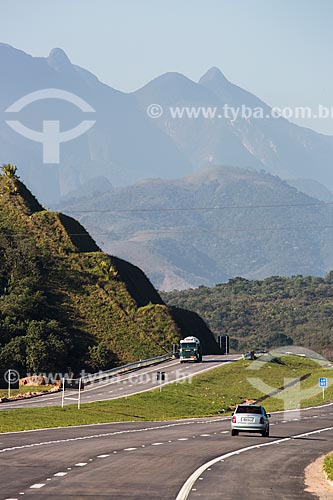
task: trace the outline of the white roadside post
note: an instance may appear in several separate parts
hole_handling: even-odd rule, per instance
[[[61,405],[62,409],[64,407],[64,403],[65,395],[64,396],[65,390],[65,378],[63,378],[62,381],[62,401]]]
[[[9,368],[8,373],[8,399],[10,399],[11,393],[11,371]]]
[[[63,409],[64,405],[64,401],[65,399],[69,400],[76,401],[78,405],[78,410],[80,410],[81,399],[82,381],[82,377],[78,378],[80,379],[67,379],[67,381],[75,382],[78,381],[77,387],[73,388],[73,389],[77,390],[78,388],[78,397],[65,397],[65,378],[62,379],[62,403],[61,405]]]
[[[82,378],[81,376],[79,380],[78,399],[78,410],[80,410],[81,396],[81,388]]]

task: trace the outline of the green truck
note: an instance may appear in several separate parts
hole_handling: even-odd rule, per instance
[[[201,345],[199,339],[193,336],[190,336],[180,341],[179,358],[181,363],[188,361],[197,362],[202,362],[202,356]]]

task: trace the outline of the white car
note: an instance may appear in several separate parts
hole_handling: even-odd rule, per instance
[[[263,437],[269,437],[269,420],[270,414],[267,414],[263,406],[252,404],[250,405],[242,404],[238,405],[233,414],[231,421],[231,432],[232,436],[237,436],[241,432],[256,432],[261,433]]]

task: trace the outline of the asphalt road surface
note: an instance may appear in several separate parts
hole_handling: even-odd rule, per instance
[[[47,500],[57,500],[62,498],[68,500],[176,500],[208,500],[223,499],[256,500],[260,498],[281,499],[310,499],[315,498],[304,491],[303,479],[305,467],[316,458],[333,449],[333,404],[318,408],[294,412],[273,414],[271,420],[271,435],[268,439],[257,435],[243,434],[237,437],[230,437],[229,419],[223,418],[196,419],[168,422],[117,423],[16,433],[0,434],[0,499],[40,498]]]
[[[204,372],[213,368],[224,365],[228,362],[239,359],[239,355],[226,355],[222,356],[205,356],[202,363],[180,363],[178,359],[174,359],[154,366],[147,367],[106,380],[88,385],[82,392],[81,399],[81,403],[116,399],[161,387],[169,383]],[[61,404],[61,393],[43,395],[35,398],[0,404],[0,410],[28,407],[55,406]],[[77,391],[66,390],[65,394],[66,398],[76,398],[78,393]],[[165,371],[165,381],[157,381],[157,372]],[[65,399],[64,404],[74,404],[73,400],[69,399]]]

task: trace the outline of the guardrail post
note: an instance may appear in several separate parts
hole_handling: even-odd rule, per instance
[[[110,377],[114,375],[120,374],[143,367],[147,366],[151,366],[172,358],[173,354],[169,352],[168,354],[162,355],[157,357],[128,364],[121,367],[111,369],[106,371],[93,374],[82,377],[82,383],[87,379],[87,383],[92,383],[100,380],[103,378]]]

